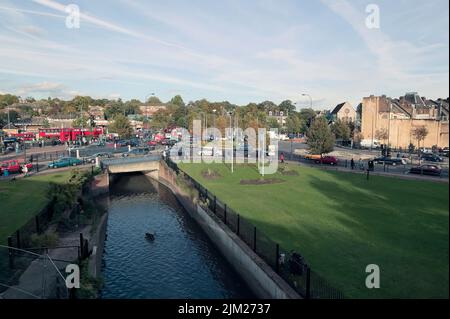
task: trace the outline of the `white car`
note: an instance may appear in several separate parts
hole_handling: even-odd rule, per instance
[[[211,147],[203,147],[202,149],[198,151],[198,155],[201,156],[222,156],[222,151],[219,149],[215,149]]]

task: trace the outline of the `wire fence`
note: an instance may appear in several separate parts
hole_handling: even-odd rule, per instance
[[[292,250],[288,251],[275,242],[266,235],[251,222],[219,199],[218,197],[189,175],[180,169],[170,158],[166,158],[167,165],[197,190],[199,194],[199,202],[201,206],[217,216],[226,226],[242,240],[298,293],[304,298],[327,299],[340,299],[344,298],[342,292],[332,286],[324,279],[314,272],[312,272],[310,267],[301,254]]]
[[[66,299],[71,297],[71,293],[66,284],[64,276],[66,266],[73,262],[51,258],[49,249],[41,248],[35,251],[0,245],[0,299]]]

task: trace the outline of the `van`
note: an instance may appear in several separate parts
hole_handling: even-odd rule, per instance
[[[362,141],[361,139],[360,146],[362,148],[368,148],[377,149],[381,148],[381,145],[379,141],[375,139],[363,139]]]

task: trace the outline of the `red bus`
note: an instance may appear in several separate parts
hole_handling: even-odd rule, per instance
[[[35,139],[37,134],[32,132],[22,132],[20,133],[14,133],[10,134],[11,137],[15,137],[20,140],[25,141],[31,141]]]
[[[104,133],[104,129],[102,128],[85,129],[77,128],[40,128],[39,131],[39,137],[42,139],[58,139],[62,142],[71,141],[75,141],[80,138],[83,137],[97,138]]]

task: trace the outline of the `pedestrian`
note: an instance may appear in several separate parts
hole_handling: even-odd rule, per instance
[[[25,163],[22,170],[24,174],[24,177],[27,177],[28,175],[28,168],[26,164]]]
[[[280,156],[280,162],[283,163],[284,163],[284,153],[281,153]]]
[[[351,169],[353,170],[355,166],[355,163],[353,157],[351,160]]]
[[[364,164],[361,158],[359,160],[359,166],[360,170],[364,170]]]

